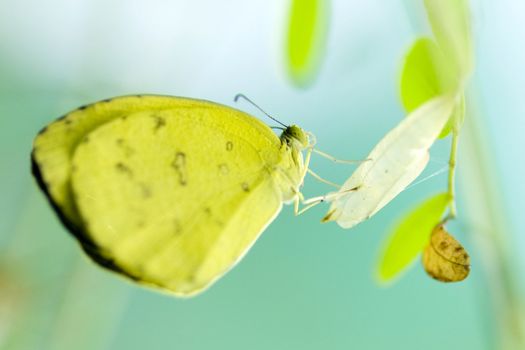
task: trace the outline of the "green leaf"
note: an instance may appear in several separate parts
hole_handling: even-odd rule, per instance
[[[467,0],[424,0],[427,13],[434,35],[439,45],[443,51],[448,62],[456,67],[462,78],[469,77],[473,67],[473,59],[470,20],[469,5]]]
[[[459,83],[458,74],[453,65],[449,64],[438,45],[432,40],[428,38],[421,38],[416,40],[406,55],[400,80],[401,99],[406,111],[410,112],[417,108],[431,98],[449,93],[454,93],[458,88]],[[440,137],[444,137],[449,133],[454,122],[451,117],[451,120],[443,130]]]
[[[290,77],[295,84],[299,86],[306,86],[312,81],[319,66],[324,49],[326,38],[326,30],[328,11],[328,0],[292,0],[288,32],[287,53],[287,58]]]
[[[457,87],[457,79],[455,79],[455,72],[449,68],[443,54],[435,42],[431,39],[423,37],[415,41],[413,45],[406,55],[401,76],[401,96],[402,102],[407,112],[411,112],[428,100],[434,97],[454,91]]]
[[[380,282],[386,282],[390,281],[408,267],[423,250],[428,243],[430,238],[431,232],[441,219],[451,199],[448,193],[441,193],[428,199],[412,210],[398,223],[383,248],[379,261],[377,274]]]

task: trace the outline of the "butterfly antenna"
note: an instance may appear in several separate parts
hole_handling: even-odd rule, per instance
[[[244,99],[255,107],[263,113],[268,117],[279,124],[286,128],[288,128],[288,126],[284,124],[270,115],[266,112],[260,107],[247,97],[243,94],[238,93],[234,98],[234,102],[237,102],[239,98],[243,98]]]

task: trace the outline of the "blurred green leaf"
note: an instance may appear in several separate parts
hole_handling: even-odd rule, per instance
[[[292,0],[289,23],[287,49],[287,57],[289,73],[293,82],[299,86],[306,86],[311,82],[319,66],[320,60],[324,50],[324,46],[326,39],[326,33],[328,0]]]
[[[438,45],[432,40],[428,38],[421,38],[416,40],[406,55],[402,71],[400,85],[402,103],[409,113],[430,99],[437,96],[453,92],[457,90],[459,81],[457,71],[448,63]],[[450,119],[439,137],[444,137],[450,132],[454,117]]]
[[[461,74],[461,78],[466,78],[471,73],[473,66],[473,59],[469,9],[468,0],[424,0],[427,13],[434,35],[439,45],[443,51],[448,62],[452,65],[456,67]]]
[[[428,243],[432,231],[439,222],[446,209],[451,199],[448,193],[440,193],[428,199],[413,209],[399,222],[386,242],[379,260],[377,275],[380,282],[387,282],[391,280],[406,268],[423,250]]]
[[[457,86],[454,72],[448,66],[444,56],[438,46],[432,39],[426,38],[420,38],[414,42],[413,46],[409,50],[405,58],[401,76],[401,96],[402,102],[407,112],[411,112],[429,99],[455,90]]]

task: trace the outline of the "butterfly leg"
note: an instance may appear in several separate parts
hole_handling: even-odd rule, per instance
[[[353,188],[342,191],[334,192],[321,196],[313,197],[308,199],[304,199],[304,195],[302,193],[298,192],[294,200],[294,213],[296,216],[301,214],[323,202],[335,200],[340,197],[358,189],[358,187]],[[304,208],[299,209],[300,202],[301,203],[306,206],[302,207]]]
[[[305,203],[304,195],[300,192],[297,192],[294,201],[294,215],[298,216],[317,205],[323,202],[322,200],[314,201],[309,203],[304,207],[300,209],[300,207],[299,209],[300,203]],[[314,197],[317,198],[321,198],[319,197]]]
[[[321,182],[337,188],[338,189],[342,188],[341,187],[341,186],[335,183],[325,179],[320,176],[310,169],[307,169],[307,172],[313,177],[317,180]]]
[[[313,146],[309,146],[307,149],[305,157],[304,166],[303,172],[301,177],[303,180],[305,176],[309,169],[309,165],[311,160],[312,150],[313,152]]]
[[[316,206],[321,203],[322,203],[322,201],[318,201],[318,202],[311,203],[308,205],[304,207],[299,210],[297,210],[294,214],[297,216],[302,214],[308,210]]]
[[[341,186],[330,181],[326,180],[314,172],[309,168],[309,166],[311,159],[312,152],[317,151],[314,149],[315,141],[313,141],[307,149],[305,157],[304,168],[302,175],[303,180],[306,175],[306,173],[308,173],[313,176],[313,177],[319,181],[339,189]]]
[[[361,160],[341,160],[334,157],[324,152],[318,150],[314,148],[316,141],[312,133],[308,133],[312,141],[308,147],[306,152],[303,172],[302,177],[303,179],[306,175],[308,173],[317,180],[321,182],[337,188],[339,190],[341,186],[335,183],[325,179],[320,176],[309,168],[312,153],[314,152],[334,162],[339,163],[343,163],[352,164],[364,162]]]

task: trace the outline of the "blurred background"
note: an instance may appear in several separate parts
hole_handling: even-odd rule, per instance
[[[0,0],[0,349],[230,349],[523,349],[523,295],[525,204],[525,163],[523,159],[525,120],[525,46],[521,44],[525,31],[525,3],[518,0],[471,0],[477,68],[470,86],[469,118],[460,146],[459,219],[450,228],[472,255],[472,275],[460,284],[441,284],[427,277],[419,262],[389,288],[378,286],[373,275],[380,245],[397,218],[425,197],[446,187],[446,174],[438,175],[407,190],[370,220],[350,230],[319,222],[328,207],[322,205],[296,218],[291,207],[285,207],[242,262],[204,294],[188,300],[178,299],[138,287],[95,266],[85,257],[74,240],[61,225],[30,174],[30,154],[33,136],[48,122],[81,105],[112,96],[139,93],[157,93],[206,99],[237,107],[270,122],[248,103],[233,104],[233,97],[241,91],[283,123],[295,123],[317,135],[319,149],[343,159],[362,159],[380,138],[405,116],[398,95],[398,81],[402,58],[413,39],[429,31],[420,0],[334,0],[326,4],[326,29],[319,58],[307,83],[292,79],[288,66],[287,35],[291,1],[131,0],[124,1]],[[330,179],[342,183],[354,168],[314,157],[312,169]],[[426,176],[446,166],[449,142],[445,140],[436,145]],[[322,194],[330,189],[308,178],[305,185],[306,196]]]

